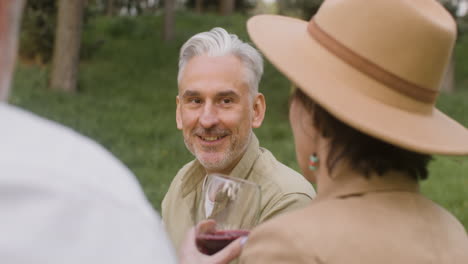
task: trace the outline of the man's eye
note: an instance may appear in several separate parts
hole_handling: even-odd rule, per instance
[[[202,102],[201,99],[197,98],[193,98],[189,99],[189,101],[190,103],[199,104]]]
[[[224,98],[220,101],[224,104],[229,104],[233,102],[234,101],[230,98]]]

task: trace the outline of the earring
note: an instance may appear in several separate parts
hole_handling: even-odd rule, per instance
[[[313,153],[309,158],[309,170],[313,171],[317,170],[318,166],[318,163],[319,159],[316,154],[317,153]]]

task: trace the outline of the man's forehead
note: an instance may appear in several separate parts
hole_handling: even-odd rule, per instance
[[[215,56],[199,55],[192,58],[188,61],[184,67],[181,78],[182,79],[213,78],[218,78],[232,75],[237,76],[243,75],[244,66],[241,62],[240,59],[233,55]]]
[[[205,97],[226,96],[241,96],[244,94],[248,94],[250,91],[248,83],[239,78],[234,82],[218,82],[214,80],[200,81],[196,81],[190,82],[180,83],[178,87],[178,96],[201,96]]]
[[[184,93],[180,93],[180,96],[184,97],[201,96],[208,96],[210,95],[218,97],[227,97],[229,96],[234,97],[238,97],[240,96],[238,91],[232,89],[220,90],[214,92],[209,94],[207,94],[202,91],[196,90],[187,89],[182,92]]]
[[[194,64],[207,63],[211,63],[215,65],[221,63],[228,63],[237,64],[241,63],[241,62],[240,58],[233,54],[215,55],[203,54],[198,55],[194,56],[187,61],[187,65]]]

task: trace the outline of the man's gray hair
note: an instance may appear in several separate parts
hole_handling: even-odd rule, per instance
[[[246,68],[246,81],[250,89],[252,95],[257,94],[259,83],[263,73],[263,61],[259,52],[249,44],[241,41],[236,35],[230,34],[222,28],[216,27],[209,31],[197,34],[190,38],[181,48],[179,60],[179,65],[178,82],[180,82],[183,72],[185,66],[190,59],[196,56],[202,55],[215,56],[234,55],[238,57]]]

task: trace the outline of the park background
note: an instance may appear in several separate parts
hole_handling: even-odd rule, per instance
[[[250,42],[245,25],[248,18],[258,13],[276,13],[299,17],[308,20],[322,1],[310,0],[149,0],[28,0],[23,10],[19,58],[9,102],[72,128],[82,134],[94,139],[110,151],[135,173],[145,193],[157,211],[173,177],[182,166],[193,158],[184,145],[182,135],[175,127],[175,98],[177,91],[178,52],[183,43],[194,34],[219,26]],[[259,89],[266,95],[267,107],[266,118],[261,128],[254,130],[262,145],[268,148],[280,161],[297,170],[293,141],[288,122],[288,97],[291,83],[265,59],[265,72]],[[467,14],[468,4],[466,0],[442,1],[455,18],[459,26],[459,36],[452,61],[443,85],[443,91],[437,102],[437,107],[468,128],[468,45]],[[430,178],[422,182],[422,193],[449,210],[468,228],[468,157],[451,157],[435,156],[430,165]]]

